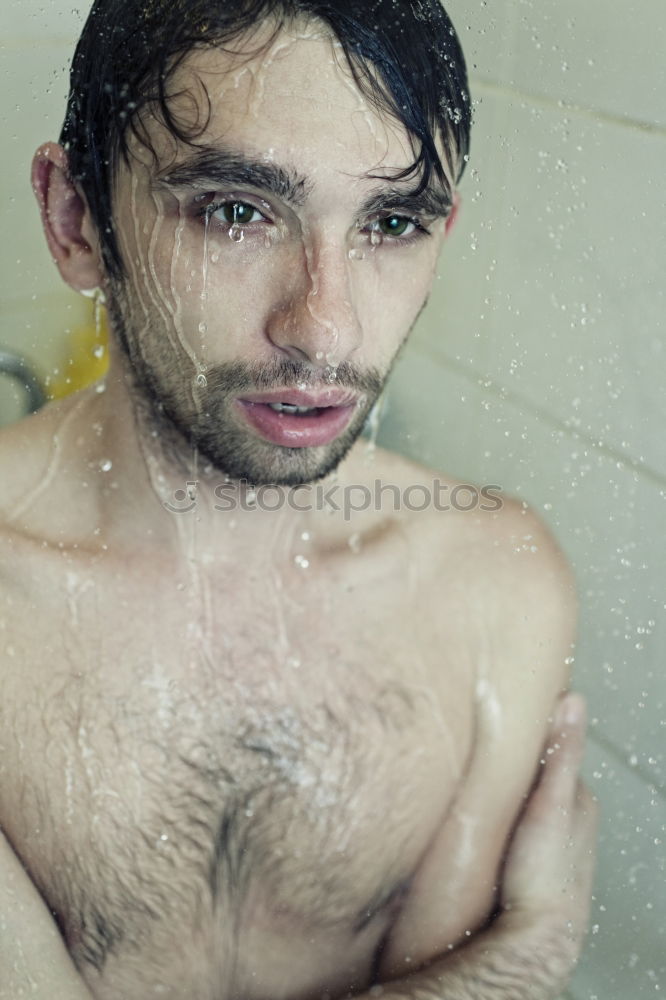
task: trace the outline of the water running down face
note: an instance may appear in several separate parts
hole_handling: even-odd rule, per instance
[[[136,141],[131,166],[121,165],[115,195],[115,218],[127,278],[107,288],[112,325],[131,361],[135,376],[157,419],[174,427],[208,461],[230,477],[258,484],[296,485],[325,477],[338,466],[359,436],[403,344],[427,300],[450,209],[450,194],[430,187],[417,201],[410,194],[418,184],[414,177],[393,184],[367,175],[398,173],[415,160],[405,128],[382,117],[360,93],[333,39],[315,23],[282,31],[264,53],[252,59],[214,49],[190,53],[175,80],[173,109],[188,126],[206,120],[210,98],[210,121],[195,145],[179,144],[155,117],[144,120],[159,162]]]

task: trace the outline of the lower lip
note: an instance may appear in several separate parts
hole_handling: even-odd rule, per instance
[[[346,430],[357,407],[353,406],[324,408],[311,415],[300,416],[273,410],[269,405],[238,400],[238,405],[250,425],[265,439],[274,444],[289,448],[305,448],[321,446],[330,443]]]

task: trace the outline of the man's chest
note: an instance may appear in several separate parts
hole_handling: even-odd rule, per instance
[[[388,588],[380,601],[336,598],[322,613],[301,593],[272,600],[266,587],[257,586],[255,602],[224,601],[212,591],[175,590],[181,602],[157,593],[140,604],[107,591],[105,604],[97,584],[71,578],[63,598],[61,628],[47,614],[17,635],[12,653],[28,666],[25,674],[12,671],[3,723],[7,767],[13,776],[2,805],[9,835],[60,920],[74,957],[98,981],[98,996],[141,995],[146,969],[164,996],[299,996],[319,987],[344,988],[369,976],[374,958],[422,854],[459,783],[470,748],[473,677],[453,631],[447,649],[423,641],[424,617]]]

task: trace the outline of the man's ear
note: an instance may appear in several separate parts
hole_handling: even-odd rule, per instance
[[[451,211],[446,220],[445,229],[445,237],[449,236],[455,227],[459,214],[461,203],[461,197],[458,191],[455,191],[453,197],[453,202]]]
[[[32,164],[32,186],[40,208],[42,221],[49,249],[64,281],[78,292],[102,286],[104,274],[97,236],[85,201],[69,178],[67,156],[63,148],[54,143],[47,143],[38,149]]]

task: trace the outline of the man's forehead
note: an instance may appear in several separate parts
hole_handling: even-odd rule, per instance
[[[414,161],[414,146],[405,126],[382,109],[375,107],[358,87],[340,49],[340,42],[313,27],[309,32],[281,31],[268,48],[249,57],[247,51],[257,49],[258,43],[240,45],[243,54],[214,48],[190,51],[169,84],[168,110],[180,130],[195,137],[197,145],[211,147],[228,144],[247,149],[280,150],[268,158],[296,161],[310,149],[321,167],[323,155],[328,162],[342,158],[351,175],[360,176],[379,168],[380,172],[402,171]],[[187,142],[179,141],[157,113],[144,120],[157,160],[157,172],[190,159],[191,148]]]

